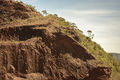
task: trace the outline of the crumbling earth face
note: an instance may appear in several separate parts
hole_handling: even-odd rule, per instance
[[[107,67],[99,67],[95,62],[95,58],[84,48],[79,44],[71,37],[62,32],[58,28],[45,26],[49,24],[45,25],[40,26],[42,25],[28,26],[23,26],[4,28],[0,29],[0,36],[1,40],[0,45],[0,80],[109,80],[111,73],[111,68]]]

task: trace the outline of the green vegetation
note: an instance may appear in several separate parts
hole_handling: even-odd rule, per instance
[[[48,14],[46,10],[44,10],[41,12],[45,15],[49,15]]]
[[[92,39],[94,38],[94,35],[91,30],[86,31],[88,32],[88,37]]]

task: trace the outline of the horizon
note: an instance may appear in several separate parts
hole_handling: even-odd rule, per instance
[[[86,36],[87,34],[87,30],[92,30],[92,31],[95,35],[94,39],[92,40],[94,41],[101,45],[104,49],[105,51],[110,53],[114,52],[116,53],[120,53],[119,44],[120,46],[120,32],[119,34],[120,28],[120,22],[119,24],[120,18],[120,1],[118,0],[99,0],[101,1],[95,0],[85,0],[87,1],[79,0],[70,0],[69,2],[66,0],[57,1],[55,0],[51,0],[51,2],[48,0],[26,0],[22,0],[24,3],[32,5],[37,9],[37,11],[41,12],[43,10],[47,10],[48,13],[53,14],[59,14],[57,15],[66,19],[66,20],[71,22],[76,23],[79,29],[83,31]]]

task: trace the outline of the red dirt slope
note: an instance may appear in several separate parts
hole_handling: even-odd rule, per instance
[[[31,26],[15,27],[11,28],[11,34],[6,34],[8,33],[6,28],[0,29],[0,36],[2,41],[0,44],[0,68],[1,66],[0,73],[0,80],[48,80],[109,80],[111,72],[111,68],[105,67],[101,67],[97,66],[95,62],[95,58],[73,39],[69,36],[61,32],[62,31],[57,28],[53,27],[43,27],[43,25],[35,26]],[[50,31],[51,28],[54,31]],[[49,26],[51,25],[45,24]]]

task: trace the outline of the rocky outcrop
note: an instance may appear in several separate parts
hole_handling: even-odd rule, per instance
[[[4,28],[0,29],[0,35],[1,39],[0,46],[0,80],[109,80],[111,72],[111,68],[107,67],[99,67],[95,62],[95,58],[84,48],[71,37],[65,34],[59,29],[55,27],[50,27],[49,25],[51,24],[47,24],[45,25],[37,25],[12,27],[8,28]]]

